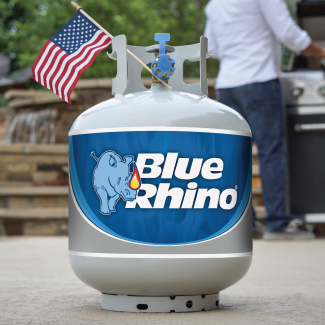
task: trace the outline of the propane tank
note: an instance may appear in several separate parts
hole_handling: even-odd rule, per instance
[[[70,175],[69,216],[69,255],[72,268],[79,279],[101,293],[102,309],[136,312],[185,312],[215,309],[219,307],[219,292],[239,281],[249,269],[252,257],[251,158],[252,139],[250,129],[244,118],[234,110],[207,97],[206,60],[209,56],[207,50],[207,39],[202,36],[198,44],[172,47],[165,44],[169,39],[169,34],[155,34],[159,44],[148,47],[128,46],[124,34],[113,38],[111,58],[117,61],[117,76],[112,81],[113,98],[88,109],[76,119],[69,133],[69,161]],[[141,81],[142,67],[126,54],[128,49],[151,67],[153,73],[169,83],[171,90],[155,80],[148,90]],[[183,80],[183,64],[185,60],[200,62],[200,83],[185,84]]]

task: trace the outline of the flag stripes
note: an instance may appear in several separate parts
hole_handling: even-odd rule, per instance
[[[60,47],[51,41],[52,40],[47,41],[34,64],[32,68],[33,74],[33,78],[40,83],[55,93],[67,102],[71,104],[70,96],[83,71],[85,71],[93,62],[97,54],[109,45],[112,40],[100,30],[97,30],[89,41],[83,44],[73,53],[69,54]]]

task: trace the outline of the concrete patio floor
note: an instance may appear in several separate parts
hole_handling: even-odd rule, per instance
[[[100,294],[77,279],[70,267],[68,259],[68,239],[64,237],[0,237],[0,324],[203,324],[325,324],[325,240],[321,239],[304,242],[271,242],[255,241],[253,263],[248,273],[241,281],[220,294],[220,309],[215,311],[180,314],[176,313],[166,314],[136,314],[105,311],[100,309]]]

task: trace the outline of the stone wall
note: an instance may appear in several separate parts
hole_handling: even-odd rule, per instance
[[[57,112],[54,124],[55,134],[55,139],[54,143],[68,143],[68,132],[73,122],[82,112],[98,103],[108,99],[112,97],[111,92],[109,79],[100,81],[96,80],[80,80],[72,95],[72,105],[68,104],[53,93],[48,90],[42,90],[38,91],[32,90],[10,90],[5,93],[5,97],[8,103],[8,108],[0,110],[0,142],[9,144],[15,141],[9,131],[10,123],[14,122],[14,117],[18,115],[26,114],[33,112],[40,112],[47,109],[51,109]],[[30,142],[27,135],[23,137],[25,142]],[[21,130],[21,126],[18,125],[18,132],[24,132],[27,130]]]
[[[18,114],[27,114],[30,112],[39,112],[48,109],[54,109],[57,113],[55,123],[55,139],[54,143],[68,143],[68,132],[74,120],[85,110],[101,102],[113,97],[111,94],[111,79],[88,79],[80,80],[74,90],[71,97],[72,101],[72,105],[67,103],[50,91],[45,89],[40,91],[30,90],[10,90],[5,93],[5,97],[8,103],[8,108],[0,108],[0,143],[11,143],[16,141],[9,132],[9,127],[14,117]],[[214,80],[210,79],[208,83],[209,85],[209,96],[215,99]],[[146,78],[142,81],[148,89],[151,84],[151,78]],[[28,135],[19,137],[25,142],[30,142]],[[18,124],[18,132],[27,132],[26,128],[21,128]],[[188,83],[199,82],[199,80],[189,78]]]
[[[3,224],[2,231],[10,235],[62,235],[67,234],[68,228],[68,147],[66,144],[42,145],[24,144],[0,145],[0,218]]]
[[[112,97],[111,92],[111,79],[96,79],[94,80],[80,80],[72,95],[72,106],[66,103],[54,94],[47,90],[38,91],[32,90],[8,90],[5,95],[9,107],[0,108],[0,232],[10,235],[67,235],[68,229],[68,132],[75,118],[88,108]],[[30,143],[12,143],[8,130],[10,125],[17,114],[42,111],[49,108],[57,110],[55,122],[55,143],[51,144]],[[257,213],[259,217],[263,217],[264,211],[259,174],[259,168],[257,158],[257,148],[253,147],[253,202],[257,207]],[[209,97],[215,99],[214,80],[209,80]],[[151,79],[144,79],[145,86],[150,87]],[[187,80],[188,84],[199,80]],[[21,137],[24,139],[28,142],[28,137]],[[19,133],[23,131],[18,128]]]

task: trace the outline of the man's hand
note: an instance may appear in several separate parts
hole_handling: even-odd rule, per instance
[[[314,56],[319,59],[325,58],[325,48],[323,48],[317,45],[313,42],[311,42],[309,46],[301,53]]]

